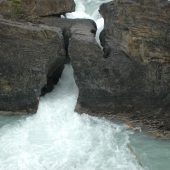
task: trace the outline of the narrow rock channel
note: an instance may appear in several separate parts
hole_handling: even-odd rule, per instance
[[[17,22],[8,24],[3,18],[3,25],[8,29],[11,24],[15,27],[14,31],[19,30],[23,39],[23,49],[27,52],[27,48],[32,48],[32,44],[28,46],[24,44],[30,42],[30,35],[34,37],[34,45],[36,49],[45,47],[39,54],[46,69],[40,69],[37,76],[37,70],[35,70],[36,76],[43,78],[39,87],[32,86],[31,88],[35,88],[39,90],[35,98],[41,94],[47,94],[40,98],[37,113],[33,115],[13,116],[0,116],[0,170],[93,170],[169,170],[170,152],[170,142],[155,139],[145,135],[141,132],[135,132],[126,125],[121,123],[114,123],[109,121],[104,118],[99,118],[89,115],[84,112],[80,114],[74,110],[78,110],[77,102],[80,90],[76,84],[78,82],[75,75],[79,75],[84,76],[77,67],[79,58],[83,58],[83,54],[94,56],[97,55],[103,57],[103,52],[99,42],[99,33],[103,27],[104,21],[98,12],[99,5],[108,1],[104,0],[75,0],[76,4],[76,11],[65,16],[68,18],[75,18],[75,20],[69,19],[65,21],[56,18],[56,14],[50,18],[45,16],[39,20],[41,26],[37,25],[25,25],[28,36],[25,40],[25,33],[23,33],[23,25],[18,26]],[[62,72],[61,76],[57,75],[57,81],[54,77],[55,71],[47,68],[52,68],[53,64],[56,69],[56,63],[61,63],[57,67]],[[26,112],[36,111],[38,100],[32,110],[26,110]],[[96,30],[96,26],[94,22],[90,20],[78,19],[76,18],[83,18],[95,20],[98,29]],[[45,56],[49,51],[52,55],[49,59]],[[35,69],[39,68],[36,63],[32,63]],[[13,37],[7,40],[11,43],[15,37]],[[29,29],[35,30],[34,34],[30,33]],[[85,63],[90,61],[82,59],[81,61]],[[54,48],[56,43],[59,43],[57,49]],[[37,53],[29,52],[30,56]],[[37,57],[33,62],[40,61]],[[94,51],[87,51],[88,47]],[[23,112],[19,105],[19,112]],[[69,65],[70,59],[73,66]],[[51,53],[57,50],[57,53],[53,54]],[[9,37],[12,32],[8,31]],[[3,43],[6,45],[4,36]],[[53,85],[58,81],[57,86]],[[95,34],[97,30],[97,34],[95,40]],[[26,69],[25,74],[30,69]],[[24,104],[29,102],[23,101]],[[44,57],[40,55],[44,53]],[[51,58],[53,62],[50,63]],[[94,61],[96,58],[92,58]],[[89,77],[91,80],[93,77]],[[23,84],[19,84],[21,87]]]

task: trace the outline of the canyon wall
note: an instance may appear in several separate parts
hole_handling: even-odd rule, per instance
[[[88,46],[84,42],[84,47],[79,51],[70,54],[72,59],[77,58],[73,61],[73,65],[75,72],[75,76],[80,90],[79,95],[77,109],[79,112],[100,113],[118,115],[119,114],[134,120],[140,120],[142,123],[159,128],[169,130],[170,114],[170,32],[170,3],[164,0],[160,1],[153,0],[149,1],[141,0],[117,0],[104,4],[100,8],[100,12],[104,18],[105,22],[104,29],[100,35],[101,43],[103,47],[104,54],[92,45]]]
[[[70,39],[74,37],[80,38],[84,35],[85,36],[90,32],[89,39],[94,39],[96,30],[96,26],[94,22],[90,20],[61,18],[61,15],[74,11],[75,7],[74,1],[62,0],[55,0],[49,1],[43,0],[39,1],[33,0],[29,1],[21,0],[0,1],[0,114],[11,115],[33,113],[37,112],[40,96],[50,92],[58,81],[64,68],[64,64],[70,62],[69,49]],[[84,44],[80,44],[82,47]]]

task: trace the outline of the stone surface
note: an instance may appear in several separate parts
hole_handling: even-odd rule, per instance
[[[92,22],[88,22],[90,23],[85,25],[81,24],[77,25],[71,27],[70,32],[69,46],[68,51],[74,71],[75,79],[77,84],[79,88],[79,94],[77,107],[77,111],[81,112],[84,111],[87,113],[89,112],[85,109],[91,109],[94,108],[97,103],[101,104],[100,100],[98,99],[104,98],[105,92],[105,80],[107,81],[104,77],[100,70],[102,65],[104,61],[103,54],[103,52],[100,47],[97,43],[95,39],[96,25]],[[107,108],[104,108],[101,106],[102,110]],[[81,110],[78,109],[81,105]],[[83,108],[86,110],[82,110]]]
[[[69,53],[75,72],[76,81],[80,91],[76,110],[80,112],[97,113],[109,113],[116,114],[123,113],[131,119],[141,121],[146,125],[148,121],[152,127],[160,128],[163,130],[168,130],[170,119],[170,52],[169,48],[170,42],[169,36],[170,32],[170,3],[164,0],[160,1],[149,1],[127,0],[115,0],[115,1],[102,5],[100,11],[105,20],[105,27],[100,36],[102,47],[103,45],[104,55],[96,42],[94,36],[92,39],[91,35],[94,35],[95,26],[85,26],[80,30],[75,27],[71,27],[71,35],[69,43]]]
[[[157,3],[160,2],[156,0],[125,0],[121,1],[119,0],[115,0],[117,1],[102,5],[100,11],[105,19],[105,29],[107,33],[106,37],[112,37],[111,39],[117,44],[122,51],[123,51],[130,57],[134,60],[144,63],[156,62],[163,63],[170,63],[170,51],[169,47],[170,43],[169,37],[170,23],[169,25],[170,17],[170,2],[165,2],[165,0],[161,3]],[[137,1],[140,1],[141,3],[137,3]],[[142,1],[144,5],[141,5]]]
[[[0,19],[0,109],[3,113],[18,114],[28,113],[32,113],[36,112],[39,102],[39,98],[41,94],[41,90],[43,91],[42,94],[51,89],[54,84],[58,79],[62,71],[65,60],[65,55],[64,40],[62,34],[62,29],[55,27],[50,27],[46,25],[26,23],[27,22],[21,23],[15,22],[8,20]]]
[[[105,20],[105,27],[103,32],[101,35],[102,44],[104,48],[105,56],[109,61],[113,60],[112,65],[113,69],[117,70],[118,77],[113,71],[112,74],[116,76],[114,82],[117,80],[119,89],[115,90],[113,94],[122,100],[120,106],[125,104],[125,108],[129,107],[130,111],[138,110],[142,111],[143,110],[151,112],[161,112],[169,106],[170,102],[169,98],[170,88],[170,51],[169,47],[170,43],[169,35],[170,31],[170,3],[164,0],[160,1],[154,0],[147,0],[149,1],[142,0],[139,2],[135,0],[134,1],[126,0],[121,1],[117,0],[101,6],[100,11]]]
[[[62,71],[64,63],[70,62],[70,57],[72,57],[72,63],[79,63],[76,59],[69,54],[80,52],[79,51],[78,45],[83,49],[87,51],[87,47],[93,46],[95,50],[91,54],[97,57],[95,53],[100,54],[102,59],[102,52],[95,40],[94,36],[96,31],[96,26],[93,21],[85,19],[72,19],[58,18],[54,16],[50,17],[45,17],[34,20],[34,23],[22,22],[18,22],[4,19],[0,19],[0,68],[0,114],[13,114],[34,113],[37,109],[40,95],[43,95],[53,89],[53,85],[58,81]],[[77,67],[73,64],[73,66],[76,72],[80,72]],[[77,40],[74,45],[73,39]],[[83,52],[82,50],[81,55],[83,60]],[[81,42],[82,44],[76,44]]]
[[[73,12],[75,9],[75,4],[74,0],[1,0],[0,3],[0,14],[6,17],[11,18],[27,18],[29,19],[38,17],[42,16],[59,15],[64,14],[68,12]]]
[[[81,19],[58,19],[53,17],[50,18],[46,17],[48,18],[43,18],[38,21],[43,24],[59,26],[63,29],[63,34],[65,42],[65,47],[68,61],[69,60],[70,60],[74,70],[74,74],[76,82],[79,88],[79,95],[77,108],[80,103],[85,103],[83,102],[94,105],[94,99],[92,103],[91,102],[91,96],[92,98],[97,95],[92,95],[93,93],[97,94],[101,97],[103,97],[101,91],[103,91],[101,88],[103,85],[104,80],[102,74],[100,77],[100,67],[98,63],[102,64],[104,58],[103,57],[103,52],[97,43],[95,39],[96,28],[96,24],[91,20]],[[97,87],[99,90],[99,92],[96,92]]]
[[[31,3],[22,11],[22,5],[27,1],[10,1],[11,5],[15,2],[15,8],[7,5],[5,7],[1,4],[8,2],[5,0],[0,1],[0,14],[8,18],[24,18],[18,22],[14,22],[0,18],[0,113],[17,114],[36,112],[38,105],[39,96],[44,94],[52,89],[60,76],[63,68],[63,64],[71,60],[74,70],[75,79],[79,89],[79,96],[76,110],[80,112],[92,113],[96,115],[115,115],[145,124],[146,126],[159,129],[163,131],[169,131],[170,115],[170,24],[170,3],[165,0],[116,0],[101,6],[100,11],[105,20],[105,27],[100,36],[103,51],[95,40],[96,26],[94,22],[90,20],[84,20],[78,19],[74,20],[57,18],[55,15],[61,14],[66,12],[56,12],[57,6],[46,5],[44,10],[42,6],[35,6]],[[27,23],[22,21],[27,20],[26,15],[32,23]],[[46,1],[36,1],[45,5]],[[74,8],[74,3],[67,1],[73,4],[72,9]],[[48,3],[54,2],[58,1],[48,1]],[[44,13],[40,12],[42,8]]]

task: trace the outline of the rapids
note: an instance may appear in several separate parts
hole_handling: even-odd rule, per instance
[[[101,118],[92,117],[85,114],[80,115],[74,111],[78,95],[78,89],[75,83],[71,65],[65,65],[65,69],[59,82],[53,91],[40,99],[40,103],[38,111],[35,115],[18,117],[0,117],[0,170],[161,170],[170,170],[170,141],[165,141],[157,140],[140,133],[134,133],[128,130],[127,129],[126,125],[113,123]],[[66,15],[70,18],[89,18],[96,21],[98,28],[98,35],[103,26],[103,20],[98,13],[98,8],[100,4],[108,1],[104,0],[76,0],[77,7],[76,12]]]
[[[74,80],[72,67],[70,65],[66,65],[61,78],[58,84],[52,93],[48,94],[41,99],[38,111],[36,115],[11,120],[1,117],[0,128],[0,170],[80,170],[142,170],[135,157],[130,151],[127,146],[129,142],[129,133],[126,129],[126,125],[118,125],[110,123],[104,119],[100,119],[95,117],[91,117],[85,114],[81,115],[74,112],[74,110],[78,95],[78,90]]]

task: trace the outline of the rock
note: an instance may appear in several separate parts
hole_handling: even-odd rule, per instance
[[[82,30],[82,35],[83,37],[83,32],[85,29],[88,33],[89,30],[91,34],[89,35],[91,36],[90,38],[94,40],[95,44],[96,42],[94,36],[95,36],[96,30],[96,25],[94,21],[87,19],[69,19],[65,18],[49,17],[42,17],[44,18],[39,18],[35,20],[34,19],[35,23],[43,24],[45,25],[57,27],[61,28],[61,29],[63,33],[65,48],[65,50],[67,54],[68,60],[70,60],[69,52],[69,48],[71,37],[73,37],[75,34],[76,30],[72,31],[73,28],[75,28],[81,32]]]
[[[111,37],[112,41],[115,41],[121,50],[134,60],[138,61],[145,64],[153,62],[165,63],[170,62],[169,35],[170,26],[169,22],[170,18],[170,3],[159,3],[159,5],[153,5],[158,4],[157,0],[136,0],[141,2],[141,4],[135,2],[137,1],[123,0],[120,4],[120,0],[117,1],[102,5],[100,11],[103,16],[105,20],[105,29],[107,33],[106,37]]]
[[[74,0],[1,0],[0,3],[0,14],[8,18],[27,18],[31,19],[32,18],[36,18],[42,16],[59,15],[64,14],[69,12],[73,12],[75,9],[75,4]]]
[[[115,107],[114,112],[130,112],[133,116],[137,110],[138,112],[135,119],[141,120],[144,124],[150,119],[150,124],[158,128],[159,128],[159,123],[154,122],[161,122],[165,125],[162,127],[166,130],[168,129],[167,122],[170,122],[170,102],[169,98],[170,90],[170,41],[169,37],[170,31],[170,3],[166,0],[117,0],[101,5],[100,12],[104,18],[105,22],[105,27],[100,37],[104,48],[105,56],[110,62],[110,67],[109,71],[113,70],[117,70],[117,72],[112,72],[112,78],[110,77],[112,83],[117,81],[117,87],[113,83],[112,86],[116,89],[112,92],[113,96],[117,96],[117,100],[114,100]]]
[[[90,19],[88,24],[79,24],[71,27],[70,31],[71,35],[70,38],[68,51],[74,71],[75,79],[79,89],[79,93],[78,102],[76,109],[80,112],[84,111],[89,112],[85,109],[93,109],[97,103],[99,103],[101,98],[104,98],[105,89],[104,84],[103,84],[105,80],[103,76],[103,75],[100,74],[100,70],[102,65],[103,57],[103,53],[100,47],[97,43],[95,39],[96,26]],[[81,110],[79,110],[80,108],[79,107],[81,106]],[[86,110],[82,110],[83,108]]]
[[[170,2],[163,0],[122,0],[123,1],[118,0],[104,4],[100,7],[100,12],[104,18],[105,22],[105,27],[101,35],[101,39],[104,49],[105,55],[110,61],[111,68],[118,71],[116,73],[112,72],[112,76],[116,79],[111,81],[117,84],[117,90],[114,84],[111,85],[116,89],[111,93],[118,98],[116,101],[120,100],[119,106],[123,109],[119,111],[126,111],[128,107],[126,106],[130,106],[129,111],[140,110],[149,110],[149,112],[166,108],[170,103],[167,96],[170,92],[170,51],[169,47],[170,43],[169,35],[170,25],[169,21],[170,19]],[[125,105],[125,108],[120,106]]]
[[[59,26],[63,29],[63,34],[65,41],[65,47],[68,60],[69,59],[71,59],[71,63],[73,67],[74,71],[74,76],[77,84],[79,88],[79,94],[77,108],[78,110],[78,105],[84,103],[89,105],[91,102],[93,107],[94,103],[94,101],[93,96],[97,97],[92,95],[93,91],[97,95],[96,88],[100,89],[99,90],[98,94],[101,98],[102,97],[100,91],[102,91],[101,87],[102,83],[99,84],[99,81],[103,82],[104,81],[103,77],[98,74],[100,71],[100,67],[93,67],[98,64],[97,60],[101,64],[100,59],[103,60],[103,53],[101,49],[97,43],[95,39],[96,28],[96,24],[91,20],[83,19],[58,19],[53,17],[47,18],[42,18],[38,21],[43,24]],[[90,101],[93,100],[93,102]]]
[[[0,85],[0,109],[1,113],[16,114],[31,113],[35,113],[37,110],[40,95],[46,91],[50,90],[61,74],[65,60],[65,55],[64,40],[62,35],[62,31],[60,28],[44,25],[38,24],[34,24],[23,22],[22,23],[10,21],[11,20],[0,19]]]
[[[75,55],[84,49],[89,48],[94,49],[88,54],[98,58],[98,54],[102,57],[103,54],[95,40],[96,25],[93,21],[85,19],[67,19],[54,17],[50,17],[45,17],[34,20],[34,23],[12,21],[4,19],[0,19],[0,58],[1,56],[0,65],[0,114],[16,114],[33,113],[37,111],[40,96],[52,90],[55,83],[56,84],[62,72],[64,63],[69,62],[71,58],[76,74],[81,71],[77,69],[82,69],[82,73],[90,68],[77,68],[78,61]],[[78,84],[80,84],[79,77],[75,75]],[[83,60],[83,50],[81,53],[82,58],[78,58]],[[86,80],[86,75],[84,75],[83,79]],[[79,50],[78,46],[82,47]],[[91,92],[90,87],[88,87]],[[96,62],[95,57],[94,60]]]
[[[112,104],[112,97],[109,88],[110,86],[106,68],[108,65],[107,60],[103,56],[103,51],[97,43],[95,37],[96,29],[96,24],[92,20],[78,19],[74,20],[70,19],[65,20],[52,17],[42,18],[38,21],[43,24],[59,26],[63,29],[63,33],[65,41],[65,48],[67,53],[67,57],[71,59],[72,67],[73,65],[75,79],[77,84],[79,88],[79,93],[78,102],[76,110],[81,112],[87,109],[91,111],[97,109],[105,111],[109,109],[108,105],[110,105],[109,100]],[[81,109],[78,108],[81,107]]]
[[[82,26],[81,30],[78,28],[73,26],[70,30],[71,34],[69,44],[69,54],[75,73],[76,82],[79,88],[79,95],[77,107],[77,111],[91,113],[110,113],[114,114],[123,113],[131,113],[131,117],[135,117],[145,123],[147,118],[156,126],[160,124],[155,122],[170,122],[169,116],[170,110],[169,106],[170,104],[169,96],[170,92],[170,40],[169,36],[170,24],[170,3],[164,0],[160,1],[149,1],[127,0],[116,0],[101,6],[100,11],[104,18],[105,22],[105,27],[100,36],[101,41],[104,51],[104,55],[95,40],[94,34],[96,30],[93,24]],[[164,118],[160,117],[164,112]],[[134,116],[133,113],[140,113]],[[148,5],[152,3],[152,7]]]

